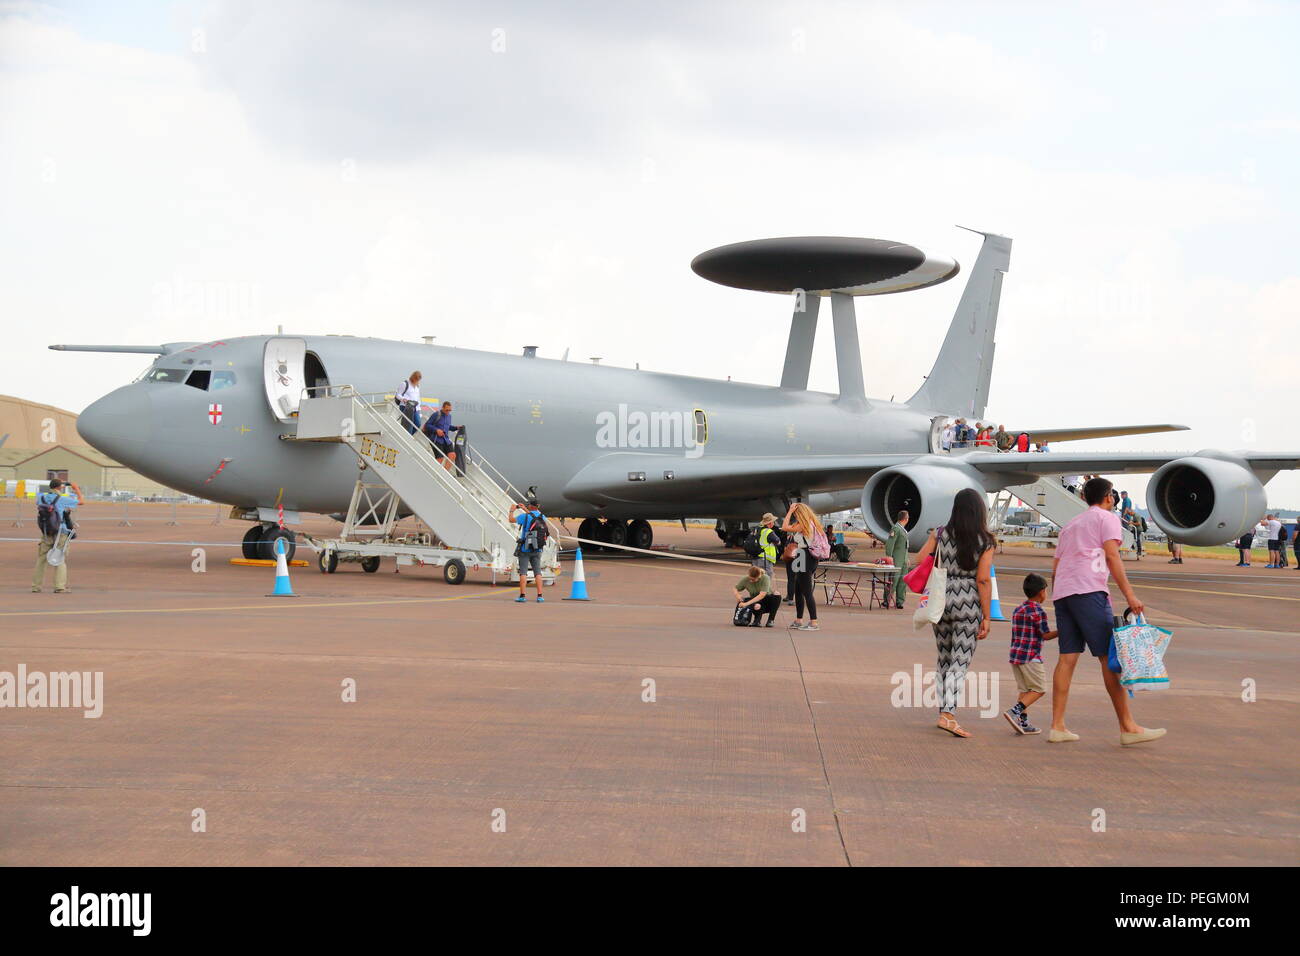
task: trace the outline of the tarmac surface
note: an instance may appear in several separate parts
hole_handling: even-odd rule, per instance
[[[1296,642],[1300,573],[1198,558],[1176,567],[1157,557],[1128,565],[1153,622],[1172,628],[1171,689],[1134,700],[1138,721],[1170,731],[1156,743],[1124,749],[1095,662],[1079,663],[1067,723],[1083,739],[1064,746],[1014,734],[1000,714],[1017,696],[1007,657],[1010,624],[997,623],[972,666],[996,700],[958,712],[974,738],[960,741],[936,729],[934,708],[913,705],[899,684],[935,667],[932,635],[912,629],[909,612],[824,607],[819,633],[789,631],[789,607],[771,630],[731,627],[729,589],[744,567],[640,557],[586,561],[591,603],[567,602],[572,564],[542,604],[515,605],[512,586],[491,587],[483,571],[454,588],[434,568],[292,572],[296,599],[271,599],[272,570],[228,565],[247,526],[212,506],[132,506],[88,504],[70,559],[70,593],[30,593],[35,519],[0,501],[0,672],[103,671],[103,715],[95,720],[69,708],[0,708],[0,864],[97,865],[367,864],[1180,865],[1296,864],[1300,817],[1297,759],[1284,734],[1300,720]],[[1009,617],[1027,569],[1048,569],[1051,554],[1011,547],[997,559],[1003,611]],[[735,562],[710,530],[656,525],[656,542]],[[1030,710],[1035,724],[1049,725],[1047,697]],[[327,534],[335,523],[318,517],[308,527]],[[344,682],[355,681],[356,702],[344,702]]]

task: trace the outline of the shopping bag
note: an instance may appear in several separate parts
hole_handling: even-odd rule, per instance
[[[943,615],[946,599],[946,573],[943,568],[935,566],[929,573],[928,586],[922,596],[918,607],[913,616],[914,629],[920,629],[928,624],[937,624]]]
[[[1155,690],[1169,688],[1169,677],[1163,659],[1172,636],[1171,631],[1148,624],[1144,616],[1139,614],[1132,623],[1114,629],[1111,650],[1111,669],[1115,670],[1114,663],[1119,663],[1120,685],[1129,690],[1130,695],[1136,690]]]
[[[914,568],[905,574],[904,580],[908,588],[915,593],[921,594],[926,590],[927,582],[935,563],[933,555],[928,555]]]

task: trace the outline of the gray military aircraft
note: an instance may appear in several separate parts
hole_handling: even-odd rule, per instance
[[[281,507],[292,525],[301,511],[334,514],[347,508],[357,475],[357,457],[339,445],[288,441],[304,389],[347,384],[362,392],[395,392],[414,369],[422,370],[427,404],[451,400],[472,444],[516,486],[534,488],[546,514],[581,519],[580,537],[649,548],[654,535],[647,519],[715,518],[720,537],[735,542],[755,516],[801,498],[823,513],[859,506],[872,533],[886,535],[895,511],[907,507],[913,548],[948,515],[955,492],[968,487],[991,492],[1057,474],[1155,472],[1147,498],[1152,517],[1172,539],[1195,544],[1222,544],[1252,527],[1265,509],[1264,485],[1278,470],[1300,468],[1300,453],[1002,453],[990,448],[945,453],[939,437],[952,416],[982,417],[990,385],[1000,290],[1010,259],[1011,239],[985,232],[983,242],[934,366],[918,391],[904,403],[866,398],[853,297],[901,292],[943,282],[959,272],[956,263],[899,243],[835,237],[803,237],[738,243],[705,252],[691,263],[697,274],[728,286],[792,295],[795,304],[781,385],[750,384],[539,358],[532,349],[513,355],[352,336],[246,336],[211,342],[137,346],[52,345],[59,351],[142,352],[158,356],[143,376],[94,402],[78,419],[80,434],[102,452],[168,487],[233,506],[254,523],[245,540],[245,553],[268,555]],[[809,391],[807,382],[821,299],[830,298],[839,378],[839,394]],[[1178,430],[1179,425],[1124,425],[1062,429],[1025,428],[1037,443]]]

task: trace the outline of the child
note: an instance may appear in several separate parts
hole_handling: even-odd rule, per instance
[[[1039,734],[1041,730],[1028,722],[1028,708],[1044,695],[1046,687],[1045,667],[1041,655],[1042,641],[1056,639],[1058,631],[1049,629],[1048,618],[1041,605],[1046,598],[1047,582],[1041,575],[1031,573],[1024,579],[1023,588],[1027,600],[1015,609],[1012,620],[1013,625],[1010,649],[1010,661],[1020,693],[1017,704],[1005,712],[1004,716],[1018,734]]]

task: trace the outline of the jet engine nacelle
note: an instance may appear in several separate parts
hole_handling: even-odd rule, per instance
[[[1194,545],[1221,545],[1241,536],[1258,522],[1267,507],[1264,486],[1244,461],[1226,453],[1210,450],[1167,463],[1155,472],[1148,488],[1147,505],[1153,519],[1173,540]]]
[[[928,456],[904,465],[889,467],[874,474],[864,485],[861,500],[861,510],[868,529],[880,539],[886,538],[899,510],[908,510],[909,547],[917,551],[925,542],[930,530],[944,523],[950,517],[953,498],[963,488],[973,488],[984,494],[986,490],[978,474],[971,469],[947,458]]]

